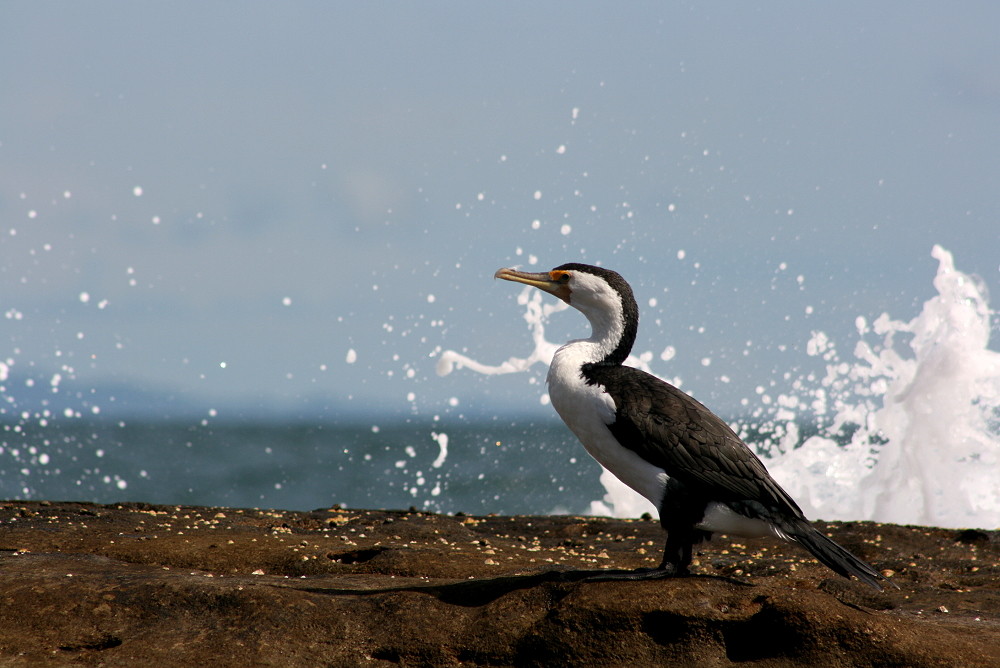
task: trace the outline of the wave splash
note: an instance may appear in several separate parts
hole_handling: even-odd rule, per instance
[[[894,320],[884,313],[870,325],[861,317],[856,321],[859,338],[850,361],[842,361],[833,343],[820,333],[813,334],[808,350],[826,361],[827,375],[818,384],[778,398],[781,404],[804,407],[802,417],[833,415],[819,433],[789,447],[778,447],[767,467],[809,515],[832,519],[866,519],[892,523],[958,527],[1000,527],[1000,382],[1000,353],[988,348],[992,315],[983,284],[956,269],[952,254],[936,245],[931,254],[940,263],[933,283],[938,294],[925,302],[919,315],[909,321]],[[777,414],[763,429],[782,425]]]

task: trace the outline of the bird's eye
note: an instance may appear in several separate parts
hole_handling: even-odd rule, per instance
[[[553,278],[557,283],[565,284],[569,282],[570,278],[570,274],[567,272],[553,272]]]

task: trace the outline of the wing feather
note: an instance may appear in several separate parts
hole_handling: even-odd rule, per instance
[[[675,387],[651,375],[632,367],[591,365],[584,369],[584,376],[591,382],[601,385],[614,400],[617,410],[615,423],[609,427],[619,442],[695,490],[700,491],[713,500],[758,502],[768,509],[803,517],[800,508],[770,475],[761,461],[724,421],[700,403]]]

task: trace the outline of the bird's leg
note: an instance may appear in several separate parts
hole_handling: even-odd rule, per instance
[[[674,525],[663,527],[668,530],[662,560],[657,570],[668,571],[675,575],[686,575],[692,558],[693,530]]]
[[[706,503],[703,499],[691,495],[679,481],[671,479],[666,488],[660,511],[660,523],[667,534],[662,561],[657,568],[641,568],[634,571],[622,572],[613,572],[590,577],[587,581],[612,580],[641,580],[658,579],[688,575],[693,553],[693,545],[709,539],[712,533],[694,527],[704,518]]]
[[[642,580],[661,579],[688,575],[693,552],[693,544],[709,539],[710,533],[689,527],[680,527],[672,524],[668,531],[662,560],[659,566],[655,568],[640,568],[633,571],[621,572],[611,572],[590,577],[586,581],[624,580],[635,581]]]
[[[693,545],[709,539],[711,535],[709,532],[688,527],[680,527],[672,524],[667,530],[667,537],[664,548],[663,558],[657,570],[671,571],[674,575],[687,575],[692,560],[693,550]]]
[[[690,542],[685,543],[674,537],[680,532],[672,531],[668,534],[665,544],[662,561],[656,570],[670,571],[674,574],[679,575],[686,575],[691,561],[692,547]]]

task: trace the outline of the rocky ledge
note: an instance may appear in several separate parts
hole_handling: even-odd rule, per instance
[[[833,523],[820,526],[839,542],[891,576],[900,589],[880,593],[832,574],[799,548],[775,541],[717,538],[699,551],[691,577],[648,582],[586,581],[596,571],[656,565],[663,537],[656,522],[582,517],[471,517],[408,512],[327,509],[310,512],[125,504],[102,506],[77,503],[0,502],[0,665],[210,666],[484,665],[784,665],[863,666],[1000,666],[1000,535],[996,532],[951,530],[866,523]]]

